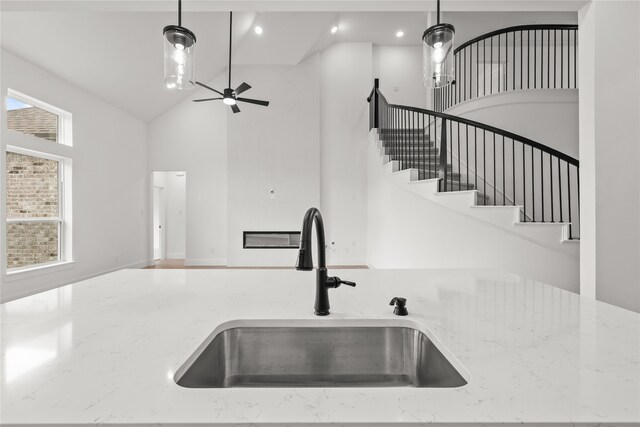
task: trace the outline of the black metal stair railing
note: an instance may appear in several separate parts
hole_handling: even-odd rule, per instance
[[[580,189],[578,160],[543,144],[505,130],[467,119],[439,112],[407,106],[390,104],[379,89],[379,80],[377,79],[369,97],[370,129],[376,128],[386,154],[399,163],[400,169],[417,169],[419,180],[439,178],[439,191],[444,192],[468,190],[478,190],[478,204],[500,206],[520,206],[521,221],[539,223],[569,223],[569,239],[578,239],[580,234],[579,215],[579,199]]]
[[[433,109],[440,112],[466,100],[501,92],[525,89],[578,89],[578,26],[569,24],[537,24],[510,27],[494,31],[475,38],[456,48],[454,53],[455,73],[455,84],[433,90]]]

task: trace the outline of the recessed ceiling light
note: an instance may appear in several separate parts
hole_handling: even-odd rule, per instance
[[[257,35],[262,35],[263,31],[263,28],[260,26],[255,26],[254,30]]]
[[[404,32],[402,31],[397,31],[396,36],[396,37],[400,38],[404,36]]]
[[[330,31],[331,31],[332,34],[335,34],[338,30],[338,26],[333,26]]]

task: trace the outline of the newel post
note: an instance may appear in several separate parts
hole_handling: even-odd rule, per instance
[[[379,78],[375,78],[374,81],[374,128],[379,129],[379,98],[378,94],[379,84]]]

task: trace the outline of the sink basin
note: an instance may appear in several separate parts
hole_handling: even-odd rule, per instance
[[[175,379],[180,386],[192,388],[271,387],[459,387],[468,383],[424,333],[410,327],[380,326],[349,327],[339,326],[277,326],[273,327],[243,326],[223,330],[207,340],[189,359],[176,374]]]

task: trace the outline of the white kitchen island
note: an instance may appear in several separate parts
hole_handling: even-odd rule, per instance
[[[315,273],[286,270],[124,270],[1,305],[2,334],[0,420],[3,426],[84,425],[98,424],[120,426],[164,425],[177,426],[275,424],[398,425],[425,424],[510,424],[597,425],[640,424],[640,315],[510,274],[473,270],[332,270],[328,272],[358,283],[356,288],[330,289],[331,315],[322,319],[313,315]],[[275,388],[188,389],[176,385],[173,375],[205,339],[224,324],[232,325],[255,319],[288,323],[311,321],[334,325],[394,324],[411,326],[426,332],[469,382],[460,388]],[[409,317],[394,316],[388,302],[395,296],[408,298]]]

